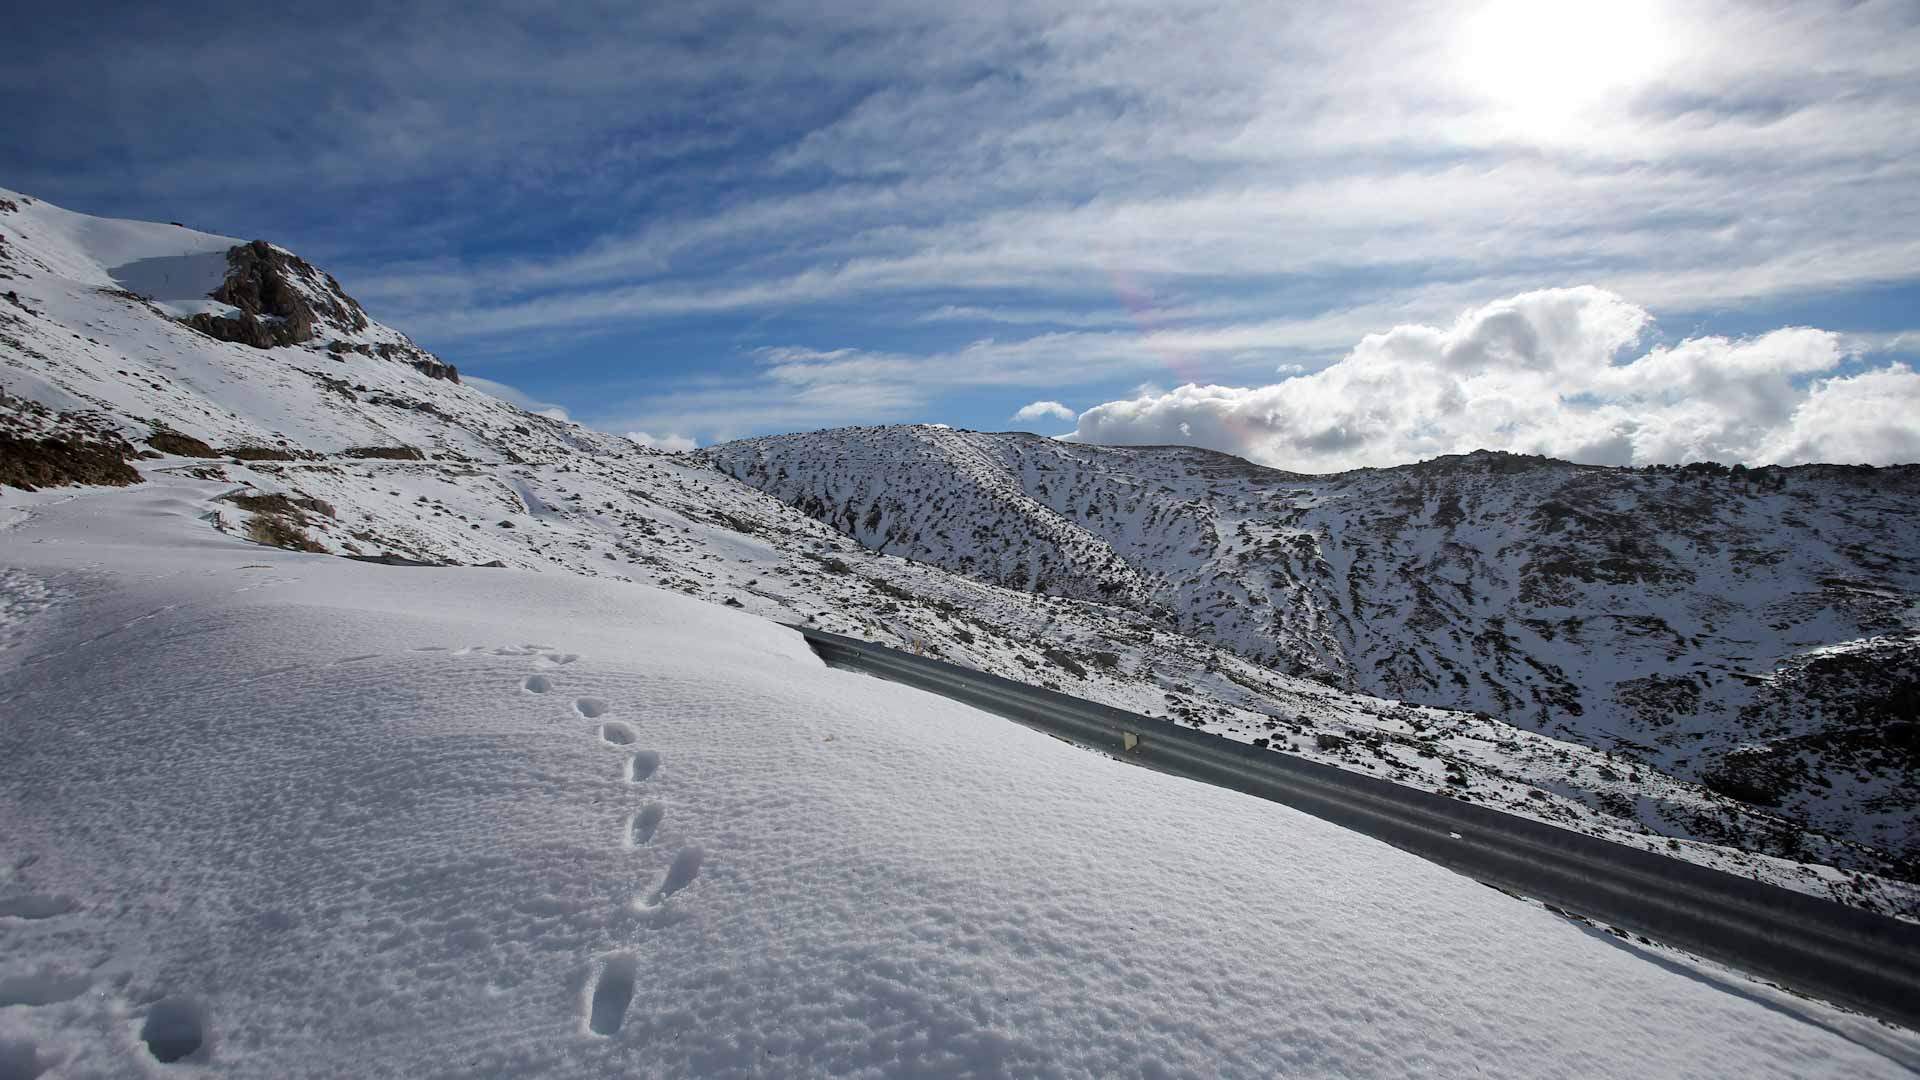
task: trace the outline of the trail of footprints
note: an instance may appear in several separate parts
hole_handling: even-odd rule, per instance
[[[169,995],[150,998],[137,1036],[158,1063],[204,1062],[208,1019],[205,1008],[192,997]],[[93,978],[44,968],[0,978],[0,1008],[18,1007],[33,1009],[62,1005],[96,989]],[[11,868],[13,872],[0,879],[0,927],[10,920],[34,921],[63,918],[83,911],[83,905],[71,897],[49,893],[15,891],[22,883],[12,877],[32,861],[28,860]],[[61,1063],[59,1057],[42,1058],[39,1045],[29,1039],[0,1038],[0,1078],[35,1077]]]
[[[603,956],[596,963],[584,1005],[587,1030],[600,1037],[613,1036],[623,1026],[637,986],[638,957],[622,950]],[[601,745],[622,753],[621,779],[630,786],[644,783],[656,774],[662,762],[658,751],[637,748],[640,732],[634,724],[617,718],[598,722],[595,730]],[[677,853],[657,887],[632,902],[638,911],[656,911],[697,879],[705,855],[702,849],[691,846]],[[490,650],[496,655],[533,656],[535,671],[520,683],[523,693],[539,696],[554,692],[560,684],[553,674],[578,659],[577,654],[555,652],[549,646],[531,645]],[[626,817],[620,841],[622,849],[637,850],[648,846],[665,818],[665,806],[650,800]],[[611,704],[603,698],[583,696],[574,698],[571,707],[579,718],[598,721],[610,711]],[[462,648],[456,655],[480,651]]]
[[[204,1005],[189,996],[169,995],[151,999],[137,1034],[155,1060],[164,1064],[204,1062],[208,1019]],[[601,1037],[615,1035],[624,1023],[636,989],[638,958],[630,952],[615,952],[600,958],[591,981],[585,1019],[588,1030]],[[0,978],[0,1007],[46,1007],[74,999],[92,988],[87,977],[44,972]],[[621,778],[630,786],[648,781],[661,766],[660,753],[635,747],[640,735],[633,723],[615,719],[598,723],[595,730],[602,745],[622,752]],[[541,697],[558,688],[553,673],[576,661],[579,656],[538,645],[492,649],[424,647],[415,652],[445,652],[455,656],[485,652],[505,656],[533,656],[536,672],[521,681],[522,692]],[[0,880],[0,921],[59,918],[82,910],[77,900],[54,894],[17,891],[18,882]],[[696,846],[678,852],[657,887],[632,903],[638,911],[655,911],[697,878],[705,853]],[[31,1041],[0,1039],[0,1078],[35,1075],[56,1063],[39,1056],[39,1048]],[[662,803],[650,800],[627,816],[619,844],[628,851],[648,847],[666,815]],[[599,720],[612,706],[603,698],[584,696],[573,699],[572,710],[582,719]],[[345,664],[369,660],[374,656],[352,656],[335,662]]]

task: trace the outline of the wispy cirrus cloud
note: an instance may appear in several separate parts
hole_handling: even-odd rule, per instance
[[[1260,386],[1283,365],[1325,368],[1365,335],[1400,325],[1436,325],[1502,296],[1593,284],[1692,326],[1906,286],[1882,306],[1833,302],[1833,330],[1888,336],[1892,311],[1920,287],[1920,86],[1910,76],[1920,28],[1903,2],[1526,5],[1507,3],[1284,5],[1186,0],[1099,8],[1048,0],[992,12],[948,4],[568,5],[534,14],[495,4],[339,9],[323,17],[216,4],[191,28],[147,7],[26,20],[0,49],[0,89],[19,104],[0,123],[23,168],[10,183],[86,209],[174,219],[282,241],[325,263],[378,314],[472,369],[505,377],[610,430],[739,433],[781,425],[910,418],[993,424],[1039,392],[1113,401],[1131,383]],[[229,57],[275,55],[275,77],[228,93]],[[112,80],[61,79],[111,60]]]

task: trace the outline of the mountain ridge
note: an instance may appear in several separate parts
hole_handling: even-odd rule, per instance
[[[874,547],[1006,584],[1131,607],[1264,665],[1372,696],[1484,713],[1644,759],[1838,828],[1858,819],[1862,838],[1913,855],[1915,756],[1864,721],[1786,722],[1795,708],[1756,700],[1775,668],[1806,650],[1877,640],[1884,650],[1920,655],[1920,555],[1910,537],[1920,536],[1920,468],[1813,465],[1746,470],[1709,464],[1622,470],[1491,451],[1319,476],[1289,473],[1190,448],[1092,447],[1029,436],[928,428],[852,428],[736,441],[699,452],[719,468]],[[978,478],[929,491],[923,479],[939,457],[1000,462],[999,486],[1017,489],[1028,501],[994,497]],[[1045,546],[1050,534],[1019,520],[1030,504],[1092,536],[1076,546]],[[1851,771],[1864,794],[1835,805],[1827,773]],[[1755,764],[1792,748],[1799,759],[1763,783]],[[1128,582],[1128,589],[1085,586],[1093,574]],[[972,525],[963,538],[938,523],[957,518]]]
[[[926,481],[964,477],[972,489],[1034,514],[1030,542],[1054,544],[1087,598],[1035,595],[1033,566],[1018,589],[869,548],[837,529],[711,467],[709,455],[672,455],[520,408],[417,364],[410,338],[370,317],[364,329],[330,325],[293,344],[222,340],[187,325],[194,315],[245,311],[214,296],[233,267],[229,252],[251,243],[171,226],[101,221],[0,192],[17,206],[0,217],[0,437],[94,447],[135,477],[161,475],[202,484],[203,499],[178,507],[214,530],[312,553],[567,573],[675,591],[785,622],[806,622],[1240,739],[1881,910],[1920,912],[1920,894],[1895,852],[1799,822],[1635,760],[1488,716],[1371,696],[1278,669],[1177,626],[1177,611],[1153,607],[1149,581],[1099,529],[1056,508],[1058,491],[1035,492],[984,451]],[[1169,451],[1225,477],[1242,467],[1209,452]],[[1172,518],[1206,520],[1198,505]]]

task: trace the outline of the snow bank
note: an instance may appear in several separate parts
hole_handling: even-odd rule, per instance
[[[10,646],[0,653],[0,935],[0,1059],[14,1074],[305,1076],[641,1075],[1901,1076],[1915,1046],[1853,1018],[1626,944],[1289,809],[1116,763],[946,701],[820,665],[795,636],[761,620],[637,585],[503,570],[381,567],[259,548],[217,534],[200,520],[220,486],[156,477],[135,490],[30,497],[0,518]]]
[[[125,289],[147,295],[161,303],[186,302],[174,315],[223,307],[208,300],[206,295],[219,286],[227,270],[226,251],[243,241],[170,224],[94,217],[0,188],[0,198],[17,205],[13,227],[25,255],[56,275],[93,286]]]

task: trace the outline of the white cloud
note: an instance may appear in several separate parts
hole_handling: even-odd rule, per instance
[[[1541,4],[1297,5],[1176,0],[1102,6],[1035,0],[1011,14],[946,4],[772,6],[690,35],[672,5],[571,11],[537,35],[507,8],[471,4],[456,33],[371,33],[350,19],[300,28],[348,66],[296,59],[258,98],[209,103],[188,125],[43,123],[44,138],[136,156],[141,194],[192,193],[178,218],[261,221],[337,272],[381,316],[461,361],[530,362],[663,320],[739,329],[742,347],[777,341],[746,325],[763,316],[845,328],[827,351],[709,352],[608,404],[618,373],[606,372],[590,418],[607,429],[724,436],[929,416],[945,388],[966,384],[1090,398],[1086,386],[1247,384],[1309,373],[1377,327],[1439,323],[1481,298],[1591,281],[1665,312],[1699,312],[1912,279],[1920,258],[1919,82],[1907,76],[1920,34],[1908,0],[1622,4],[1581,13]],[[1830,367],[1767,376],[1720,371],[1707,345],[1664,362],[1701,367],[1679,383],[1649,367],[1625,383],[1569,392],[1594,454],[1652,454],[1744,446],[1740,425],[1662,394],[1736,395],[1779,429]],[[70,120],[168,100],[204,61],[280,35],[255,20],[143,52],[83,34],[79,48],[118,56],[112,86],[48,81],[76,59],[52,52],[0,71],[0,83]],[[319,100],[309,137],[271,158],[207,169],[208,138],[266,107]],[[299,200],[325,227],[250,204],[295,179],[324,198]],[[401,94],[331,93],[342,70],[377,87],[386,72],[426,72]],[[1314,444],[1380,445],[1357,414]],[[115,169],[67,170],[33,182],[111,186]],[[1609,401],[1659,401],[1644,419],[1610,420]],[[968,342],[987,323],[1024,338]],[[667,215],[649,212],[659,191],[678,192]],[[450,123],[481,102],[487,124]],[[727,380],[687,389],[685,370]],[[1500,378],[1455,379],[1491,395]],[[1421,440],[1446,443],[1447,417]],[[385,214],[333,214],[342,202]],[[507,221],[512,234],[469,242]],[[1530,430],[1518,414],[1500,437]]]
[[[676,434],[654,435],[647,431],[627,431],[624,437],[642,446],[674,453],[690,451],[697,448],[698,442],[690,437]]]
[[[1033,402],[1020,408],[1012,417],[1013,421],[1020,422],[1036,420],[1048,417],[1052,417],[1071,422],[1078,416],[1073,409],[1057,401],[1049,400],[1042,400]]]
[[[1836,460],[1879,464],[1920,460],[1920,376],[1901,364],[1855,372],[1839,371],[1852,358],[1840,334],[1789,327],[1751,338],[1697,337],[1621,359],[1650,329],[1651,315],[1614,294],[1591,286],[1530,292],[1470,310],[1447,328],[1413,324],[1365,337],[1340,361],[1312,374],[1252,388],[1192,384],[1097,406],[1081,414],[1071,440],[1120,444],[1189,443],[1234,453],[1273,466],[1312,472],[1397,464],[1481,448],[1537,453],[1597,464],[1642,464],[1706,459],[1757,464]]]
[[[1868,464],[1920,462],[1920,379],[1920,375],[1903,363],[1845,378],[1818,381],[1795,410],[1789,423],[1772,437],[1762,457],[1785,462],[1822,462]]]
[[[1920,167],[1911,122],[1920,84],[1905,77],[1919,33],[1903,0],[1765,5],[1717,0],[1589,7],[1483,2],[1411,5],[1122,4],[1089,16],[1079,5],[1040,1],[988,20],[957,6],[884,5],[798,20],[741,19],[733,32],[756,42],[820,33],[810,47],[681,53],[678,35],[627,31],[545,37],[512,79],[525,101],[480,130],[441,122],[472,90],[469,56],[441,56],[446,101],[404,94],[353,127],[354,145],[378,134],[383,168],[427,167],[411,148],[497,134],[497,143],[453,157],[452,176],[470,176],[473,160],[562,161],[615,187],[601,229],[571,251],[431,260],[426,275],[376,273],[361,283],[409,331],[474,344],[556,331],[862,302],[889,293],[942,296],[944,307],[903,319],[934,334],[957,320],[1104,328],[1127,325],[1110,284],[1128,275],[1223,296],[1271,288],[1273,279],[1322,275],[1342,281],[1347,296],[1296,316],[1371,304],[1412,287],[1526,274],[1522,288],[1594,280],[1669,312],[1912,277],[1920,249]],[[764,140],[771,152],[731,161],[727,195],[656,221],[620,201],[637,172],[580,147],[630,143],[593,125],[594,110],[570,110],[579,125],[550,126],[552,93],[584,91],[624,98],[618,127],[632,123],[629,109],[686,114],[684,93],[705,85],[754,88],[726,105],[800,123]],[[476,13],[463,44],[491,56],[523,30]],[[851,105],[799,121],[804,103],[837,95],[786,91],[826,79]],[[1528,116],[1549,102],[1561,122],[1546,130]],[[183,169],[201,187],[202,139]],[[570,152],[526,154],[529,137]],[[795,57],[837,56],[831,70]],[[626,94],[634,77],[659,93]],[[361,178],[360,157],[336,153]]]
[[[568,410],[562,406],[537,400],[509,384],[467,374],[462,376],[463,384],[508,402],[530,413],[565,422],[571,421]]]

